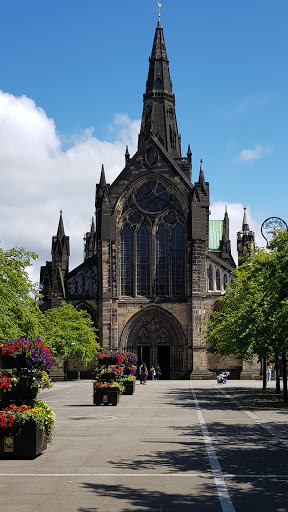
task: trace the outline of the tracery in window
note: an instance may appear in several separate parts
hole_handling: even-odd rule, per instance
[[[82,294],[83,292],[83,278],[81,274],[80,274],[78,278],[78,294]]]
[[[185,265],[186,257],[185,230],[181,222],[185,219],[181,203],[171,187],[160,180],[153,178],[143,183],[130,193],[122,209],[122,226],[119,233],[119,238],[121,262],[120,267],[120,295],[137,296],[178,297],[185,297],[186,269]],[[152,228],[158,225],[158,229]]]
[[[169,258],[168,249],[168,235],[166,230],[163,224],[161,224],[158,229],[156,235],[156,274],[155,278],[156,286],[156,296],[161,297],[169,295],[169,263],[168,256]]]
[[[120,234],[121,246],[121,294],[131,296],[133,295],[133,233],[131,228],[128,224],[124,224]]]
[[[180,223],[177,223],[175,227],[172,230],[171,234],[172,268],[172,295],[175,297],[185,296],[185,244],[184,231]]]
[[[148,212],[158,212],[162,210],[166,207],[168,199],[168,194],[165,186],[160,182],[155,180],[151,180],[141,185],[137,192],[135,196],[136,201],[140,208]]]
[[[213,268],[211,263],[208,268],[208,289],[209,291],[213,291]]]
[[[149,233],[146,226],[143,223],[137,231],[137,295],[144,296],[150,295],[150,252]]]
[[[220,279],[220,272],[218,268],[216,271],[216,289],[219,290],[220,290],[221,286]]]
[[[71,282],[70,280],[70,294],[73,295],[75,294],[75,281],[74,278]]]
[[[226,274],[224,274],[223,279],[223,283],[224,289],[225,291],[227,286],[228,280],[228,278]]]
[[[90,272],[88,269],[85,271],[84,280],[84,287],[85,293],[88,293],[89,292],[90,278]]]
[[[98,284],[97,281],[97,267],[94,265],[92,268],[92,292],[95,296],[97,293]]]

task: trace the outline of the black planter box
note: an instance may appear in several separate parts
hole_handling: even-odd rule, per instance
[[[21,354],[15,357],[9,356],[0,355],[0,368],[3,369],[26,368],[27,365],[25,356]]]
[[[19,401],[19,393],[18,388],[14,387],[12,387],[11,391],[0,389],[0,401],[3,402],[12,402]]]
[[[101,380],[105,381],[106,382],[114,382],[116,379],[115,373],[111,372],[108,372],[106,373],[101,376]]]
[[[135,391],[135,382],[125,382],[123,383],[124,387],[123,395],[133,395],[133,394]]]
[[[105,366],[103,365],[107,366],[112,365],[118,362],[116,361],[118,360],[111,358],[113,357],[105,357],[102,359],[98,359],[99,365],[101,366]]]
[[[2,407],[4,404],[15,403],[15,405],[19,405],[24,403],[26,405],[31,404],[34,399],[36,399],[38,391],[31,390],[29,387],[24,386],[18,386],[12,387],[11,391],[6,391],[6,392],[2,389],[0,389],[0,402]]]
[[[9,428],[0,427],[0,458],[10,459],[11,458],[34,458],[45,450],[47,447],[46,439],[44,433],[39,428],[34,421],[31,421],[24,423],[20,430],[15,426],[9,429]]]
[[[95,389],[94,387],[93,400],[94,405],[111,405],[115,406],[118,404],[119,398],[119,394],[118,390],[100,389]]]

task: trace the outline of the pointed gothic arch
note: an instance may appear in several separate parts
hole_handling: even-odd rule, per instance
[[[82,310],[87,312],[90,316],[92,321],[95,328],[98,329],[98,323],[99,323],[97,314],[94,308],[88,303],[84,301],[82,301],[78,303],[79,304],[74,305],[77,311],[78,311]]]
[[[161,307],[155,306],[149,306],[135,314],[127,323],[121,334],[120,341],[120,346],[137,354],[140,348],[144,346],[150,348],[147,353],[150,360],[145,362],[148,365],[156,364],[158,361],[161,367],[161,358],[166,357],[167,362],[169,357],[170,368],[166,368],[166,374],[173,378],[184,378],[187,367],[186,354],[185,348],[186,342],[185,334],[182,327],[178,320],[170,313]]]

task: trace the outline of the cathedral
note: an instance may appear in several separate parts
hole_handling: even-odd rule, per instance
[[[107,184],[103,164],[99,183],[96,185],[95,216],[85,238],[84,262],[72,270],[69,269],[69,236],[66,236],[61,212],[56,236],[52,237],[52,260],[41,268],[40,281],[44,287],[42,310],[57,307],[64,300],[88,312],[98,330],[99,342],[105,349],[133,351],[149,368],[159,362],[163,379],[201,379],[214,378],[215,372],[225,366],[235,378],[251,378],[253,371],[253,362],[243,362],[232,358],[220,358],[205,342],[205,322],[213,309],[217,297],[223,293],[232,279],[235,263],[231,253],[228,212],[223,212],[223,220],[209,221],[209,184],[205,179],[202,159],[199,164],[198,180],[192,183],[192,154],[189,144],[186,154],[182,156],[181,139],[178,130],[173,92],[162,26],[159,18],[155,32],[143,102],[143,110],[137,152],[131,156],[126,146],[125,167],[112,184]],[[250,231],[245,209],[242,230],[237,233],[237,248],[240,261],[248,244],[254,240],[254,233]],[[89,370],[76,361],[67,361],[68,378],[74,376],[77,369],[88,375]]]

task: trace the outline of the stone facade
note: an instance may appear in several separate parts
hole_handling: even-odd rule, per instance
[[[226,286],[231,280],[235,265],[231,252],[229,236],[229,219],[226,211],[223,221],[209,222],[209,183],[205,180],[202,159],[197,182],[191,182],[192,155],[189,145],[185,158],[181,153],[181,139],[178,133],[174,98],[162,27],[158,21],[151,55],[137,152],[132,158],[126,148],[124,169],[111,185],[107,184],[103,165],[99,183],[96,187],[95,212],[96,224],[92,221],[90,232],[86,233],[84,262],[69,273],[69,238],[65,236],[62,213],[60,217],[58,231],[52,242],[52,261],[42,267],[40,279],[44,286],[43,309],[57,306],[64,300],[89,312],[98,330],[100,343],[107,349],[122,349],[135,352],[149,366],[160,363],[163,378],[214,378],[216,372],[225,366],[239,376],[242,363],[231,358],[219,359],[206,344],[204,321],[208,319],[217,297],[225,292]],[[76,377],[77,363],[73,360],[68,363],[68,375]],[[89,373],[89,367],[80,371]]]

